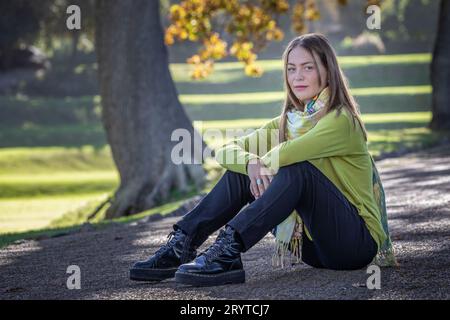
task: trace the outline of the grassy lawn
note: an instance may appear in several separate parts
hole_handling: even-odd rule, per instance
[[[109,171],[72,172],[58,173],[22,174],[8,174],[0,176],[0,189],[4,191],[0,194],[0,199],[17,198],[38,198],[42,196],[75,195],[81,195],[102,192],[109,192],[118,186],[118,180],[117,173],[113,170]]]
[[[58,213],[53,216],[47,216],[43,215],[40,222],[36,217],[37,207],[32,207],[34,215],[28,212],[23,214],[24,220],[29,219],[30,222],[19,221],[11,217],[12,226],[9,230],[5,228],[0,233],[0,248],[20,239],[38,239],[61,235],[78,230],[82,224],[86,221],[88,215],[98,202],[105,198],[101,195],[91,195],[90,198],[83,199],[79,197],[66,202],[62,199],[51,200],[47,205],[43,204],[46,210],[61,200],[61,209],[65,214]],[[101,216],[92,221],[91,224],[95,229],[100,229],[112,223],[129,223],[143,218],[158,212],[163,215],[168,213],[178,208],[183,203],[183,198],[166,204],[141,213],[136,215],[110,220],[101,220]],[[4,219],[9,219],[6,215]],[[209,189],[204,190],[206,193]],[[70,209],[72,205],[73,209]]]
[[[198,104],[202,105],[211,104],[238,103],[242,103],[281,102],[284,95],[284,91],[273,91],[269,92],[265,91],[265,92],[246,93],[210,94],[197,94],[181,95],[180,100],[183,104],[194,105]],[[430,85],[424,85],[420,86],[407,86],[385,87],[355,88],[350,91],[357,98],[361,96],[378,96],[403,95],[429,94],[433,91]]]
[[[113,160],[112,162],[109,146],[99,148],[95,148],[91,146],[84,146],[80,147],[46,147],[20,148],[0,148],[0,175],[5,177],[9,174],[39,174],[75,172],[86,171],[100,171],[105,170],[110,171],[114,169]]]
[[[67,195],[62,196],[58,195],[36,197],[30,198],[14,198],[2,199],[0,202],[0,233],[22,232],[24,231],[40,229],[48,227],[50,222],[59,218],[66,213],[71,211],[75,211],[92,201],[96,202],[105,196],[102,194],[92,192],[91,194]]]
[[[73,97],[52,97],[0,96],[0,235],[0,246],[18,239],[45,234],[56,234],[67,231],[86,221],[87,216],[97,204],[116,188],[119,182],[99,117],[100,99],[98,95],[81,95]],[[364,120],[369,133],[369,149],[374,156],[401,149],[432,145],[439,137],[425,127],[430,120],[431,87],[429,83],[429,72],[430,54],[412,54],[408,55],[340,57],[341,64],[351,83],[352,91],[360,105]],[[209,78],[195,83],[189,79],[190,66],[183,64],[172,64],[170,68],[183,104],[195,127],[200,131],[207,129],[256,129],[280,113],[283,96],[280,60],[265,60],[258,63],[266,70],[261,78],[250,79],[243,75],[242,65],[237,62],[215,64],[215,73]],[[129,222],[157,212],[166,213],[175,209],[187,195],[174,195],[174,201],[137,215],[115,220],[122,223]],[[204,165],[208,172],[220,172],[220,167],[212,160]],[[227,140],[205,140],[213,149],[227,142]],[[100,214],[94,221],[98,227],[105,226]],[[213,177],[203,191],[207,192],[215,182]]]

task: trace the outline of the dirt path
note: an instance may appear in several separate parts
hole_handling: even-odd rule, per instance
[[[365,269],[354,271],[335,271],[314,269],[302,264],[288,270],[272,269],[269,259],[272,252],[272,236],[267,236],[258,244],[243,255],[247,278],[247,283],[240,285],[232,285],[208,288],[192,288],[178,285],[172,280],[154,284],[133,282],[128,279],[128,268],[135,261],[146,257],[164,243],[171,226],[179,218],[165,218],[158,222],[136,223],[129,225],[116,225],[103,230],[89,231],[38,241],[24,241],[9,246],[0,250],[0,299],[418,299],[450,299],[450,146],[441,147],[397,158],[381,160],[378,164],[386,190],[390,227],[401,268],[381,268],[381,290],[369,290],[365,286],[368,275]],[[66,286],[67,276],[66,270],[69,265],[79,265],[81,272],[81,290],[69,290]],[[214,234],[203,246],[209,245],[215,239]]]

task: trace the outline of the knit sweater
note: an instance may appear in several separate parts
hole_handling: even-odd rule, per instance
[[[276,174],[280,167],[303,161],[308,161],[322,172],[342,193],[357,209],[359,214],[363,219],[369,231],[379,248],[387,237],[382,227],[380,213],[373,195],[371,158],[361,129],[357,122],[354,127],[352,120],[353,116],[344,109],[339,113],[335,110],[326,115],[310,130],[300,137],[278,143],[278,135],[280,116],[274,118],[260,128],[247,135],[237,138],[216,150],[215,159],[221,166],[231,171],[248,175],[247,164],[250,159],[258,158]],[[278,152],[278,163],[272,161],[275,152]],[[249,150],[249,146],[257,146],[256,150]],[[267,148],[262,147],[266,141]]]

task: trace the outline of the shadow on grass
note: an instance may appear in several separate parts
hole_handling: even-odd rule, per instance
[[[2,128],[0,132],[0,148],[15,147],[51,147],[55,146],[76,147],[81,147],[85,145],[90,145],[97,149],[103,149],[107,144],[105,133],[103,127],[100,125],[64,125],[62,126],[38,126],[27,128]]]

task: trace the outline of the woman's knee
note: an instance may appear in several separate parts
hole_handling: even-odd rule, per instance
[[[228,169],[227,169],[223,175],[225,177],[238,177],[243,176],[248,177],[244,174],[232,171]]]
[[[297,162],[293,164],[285,166],[279,168],[277,175],[285,176],[287,177],[291,177],[296,176],[310,169],[311,163],[310,165],[308,161],[303,161],[301,162]]]
[[[286,166],[280,167],[279,171],[289,171],[304,170],[308,170],[310,169],[312,165],[307,161],[300,161]]]

